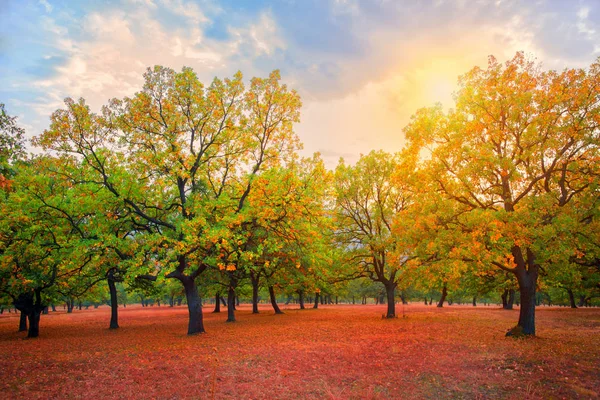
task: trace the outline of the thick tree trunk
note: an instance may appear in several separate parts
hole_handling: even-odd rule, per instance
[[[217,292],[215,295],[215,307],[213,311],[213,313],[220,313],[221,311],[221,298],[220,293]]]
[[[235,296],[236,298],[235,288],[231,283],[228,290],[227,303],[228,311],[228,317],[226,321],[227,322],[234,322],[236,321],[235,316]]]
[[[313,307],[313,309],[318,309],[319,303],[320,294],[321,293],[317,292],[315,294],[315,299]]]
[[[396,284],[394,283],[389,283],[385,285],[387,301],[387,309],[386,318],[394,318],[396,317],[395,310],[395,294]]]
[[[304,291],[302,290],[298,290],[299,300],[300,309],[305,309],[304,298]]]
[[[19,332],[23,332],[27,331],[27,314],[23,311],[20,312],[20,313]]]
[[[437,307],[442,308],[445,300],[447,296],[447,289],[446,285],[444,285],[442,290],[442,294],[440,299],[437,305]]]
[[[45,306],[41,300],[41,289],[37,289],[32,293],[22,294],[15,302],[15,308],[21,311],[21,320],[25,315],[28,323],[28,330],[26,326],[28,333],[27,338],[37,338],[39,335],[39,325],[40,317]],[[20,329],[22,326],[23,321],[20,321]]]
[[[39,335],[39,325],[41,313],[42,310],[39,307],[35,306],[27,316],[29,324],[29,326],[27,338],[37,338]]]
[[[276,297],[273,286],[270,286],[268,287],[271,304],[274,310],[275,314],[283,314],[277,303]]]
[[[110,320],[109,329],[119,329],[118,320],[118,302],[116,285],[114,280],[113,273],[109,272],[107,276],[107,281],[109,289],[111,310],[111,316]]]
[[[570,307],[574,309],[578,308],[577,307],[576,302],[575,304],[575,299],[573,291],[571,289],[567,289],[567,290],[569,297]]]
[[[252,271],[250,274],[251,281],[252,285],[252,313],[254,314],[258,314],[259,312],[258,304],[259,298],[259,275],[256,273]]]
[[[519,285],[520,299],[520,305],[519,320],[517,326],[508,332],[506,336],[535,335],[535,318],[536,296],[536,289],[538,273],[538,266],[534,262],[532,253],[528,252],[529,269],[520,268],[515,271]]]
[[[477,300],[476,296],[474,296],[472,300],[472,303],[473,307],[476,307],[477,305],[476,299]]]
[[[188,327],[188,335],[192,335],[196,334],[205,333],[203,322],[203,318],[201,302],[197,287],[193,279],[187,276],[180,279],[184,287],[187,303],[189,316]]]

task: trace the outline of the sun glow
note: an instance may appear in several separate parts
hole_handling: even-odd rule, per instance
[[[439,102],[446,108],[453,106],[453,93],[458,89],[457,82],[458,76],[468,71],[458,60],[440,59],[442,60],[433,60],[421,66],[415,68],[411,81],[412,91],[415,95],[415,106],[419,107],[432,105]]]

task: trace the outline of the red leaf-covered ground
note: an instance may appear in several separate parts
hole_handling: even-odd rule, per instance
[[[206,308],[205,318],[207,334],[189,337],[185,335],[187,327],[187,309],[183,307],[120,308],[120,330],[108,331],[109,311],[107,307],[68,314],[61,311],[42,316],[40,338],[23,340],[24,334],[17,332],[17,315],[4,313],[0,318],[0,394],[2,398],[97,398],[294,399],[354,399],[533,398],[598,398],[600,391],[600,309],[538,308],[537,313],[538,337],[527,339],[505,338],[504,333],[518,319],[518,311],[507,311],[492,307],[449,306],[442,309],[414,304],[404,307],[398,306],[399,319],[381,320],[386,306],[323,306],[317,310],[286,309],[286,315],[276,315],[265,305],[259,315],[252,315],[248,305],[240,306],[237,323],[225,323],[226,313],[213,314]]]

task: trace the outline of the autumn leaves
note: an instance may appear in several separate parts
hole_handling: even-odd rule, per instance
[[[476,294],[505,283],[507,273],[519,283],[521,305],[519,332],[535,334],[535,290],[542,284],[583,291],[582,281],[593,281],[598,258],[598,135],[600,123],[600,66],[596,63],[586,70],[545,71],[519,53],[504,65],[491,58],[487,69],[476,68],[463,76],[453,110],[445,111],[438,106],[417,111],[405,131],[407,146],[396,155],[374,150],[352,166],[341,162],[333,173],[325,169],[319,156],[303,159],[296,154],[301,145],[292,128],[299,121],[301,102],[297,93],[283,85],[276,70],[266,78],[253,78],[246,88],[241,74],[204,86],[189,67],[177,72],[160,66],[147,71],[142,91],[129,98],[111,100],[97,115],[82,100],[66,100],[65,109],[54,112],[49,129],[33,141],[46,152],[19,164],[13,183],[4,190],[1,263],[3,291],[16,298],[22,293],[39,293],[51,299],[88,290],[116,270],[125,283],[147,278],[179,281],[186,297],[189,311],[188,334],[204,332],[199,289],[226,292],[232,305],[239,287],[251,283],[255,294],[263,286],[273,297],[276,289],[300,294],[317,293],[350,278],[367,278],[384,285],[388,299],[387,317],[394,318],[396,290],[411,287],[452,291],[461,288]],[[235,320],[234,307],[228,307],[228,320]]]

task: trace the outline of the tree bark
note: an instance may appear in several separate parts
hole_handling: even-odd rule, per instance
[[[519,286],[520,298],[520,303],[519,320],[517,326],[508,332],[506,336],[535,335],[535,318],[536,296],[536,289],[538,274],[538,265],[534,263],[533,255],[528,250],[528,269],[521,267],[517,264],[517,269],[515,272]]]
[[[513,289],[509,289],[508,292],[508,296],[505,309],[510,310],[512,310],[514,305],[515,297],[515,290]]]
[[[30,338],[37,338],[39,335],[39,326],[40,318],[42,310],[39,307],[35,306],[27,316],[29,324],[28,334],[27,337]]]
[[[387,300],[387,307],[386,318],[394,318],[396,317],[395,310],[395,295],[396,283],[391,282],[386,284],[385,285]]]
[[[258,304],[259,298],[259,275],[253,271],[251,271],[250,275],[252,286],[252,313],[254,314],[258,314],[259,312]]]
[[[109,329],[119,329],[118,320],[118,302],[116,285],[115,281],[114,272],[109,271],[107,275],[107,281],[110,295],[111,315],[109,326]]]
[[[189,316],[188,327],[188,335],[192,335],[196,334],[205,333],[203,322],[202,308],[199,294],[194,279],[184,275],[183,277],[179,278],[182,283],[183,284],[187,302]]]
[[[68,299],[67,300],[67,313],[72,313],[74,308],[74,299],[70,298]]]
[[[476,296],[474,296],[472,300],[472,303],[473,307],[476,307],[477,305],[476,299],[477,300]]]
[[[271,304],[274,310],[275,314],[283,314],[277,303],[276,296],[274,290],[274,288],[271,284],[268,288],[270,297]]]
[[[236,321],[235,314],[235,296],[236,298],[235,288],[232,283],[229,286],[227,299],[228,317],[226,321],[227,322],[234,322]]]
[[[23,311],[20,312],[19,333],[20,332],[24,332],[28,330],[27,325],[27,314]]]
[[[317,292],[315,294],[315,299],[313,307],[313,309],[318,309],[319,303],[320,294],[321,293]]]
[[[447,296],[447,286],[444,284],[442,291],[442,295],[437,305],[437,307],[442,308],[443,306],[443,304]]]
[[[299,300],[300,309],[305,309],[304,298],[304,291],[302,290],[298,290]]]
[[[567,289],[567,290],[569,297],[570,307],[574,309],[578,308],[577,307],[576,302],[575,304],[575,299],[573,291],[571,289]]]
[[[213,313],[220,313],[221,311],[221,297],[219,292],[218,291],[215,295],[215,307],[213,311]]]

